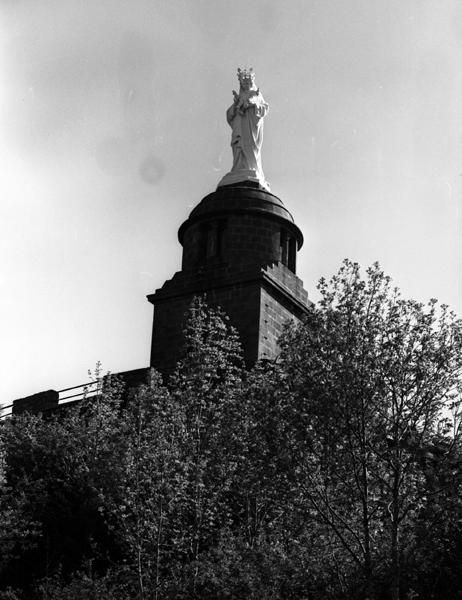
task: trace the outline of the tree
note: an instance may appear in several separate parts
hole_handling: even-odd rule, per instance
[[[183,530],[182,546],[186,563],[181,575],[186,575],[193,598],[197,594],[201,554],[217,543],[222,529],[228,527],[232,523],[236,482],[235,476],[245,432],[242,427],[245,420],[245,412],[240,402],[242,380],[244,372],[241,346],[236,332],[229,324],[229,319],[222,311],[208,308],[203,299],[197,297],[192,303],[185,329],[185,353],[169,383],[172,399],[178,412],[182,412],[184,424],[181,439],[181,460],[188,482],[177,526]]]
[[[174,519],[175,505],[181,496],[182,480],[182,465],[179,459],[178,447],[182,426],[181,416],[176,413],[168,391],[162,384],[159,374],[152,370],[149,384],[141,386],[130,397],[126,407],[120,414],[116,433],[117,443],[111,448],[117,464],[111,475],[111,482],[100,491],[101,504],[100,511],[105,517],[110,528],[114,531],[124,557],[127,576],[136,581],[137,597],[142,600],[147,596],[157,598],[162,589],[163,577],[172,553],[165,541],[171,542],[175,528]]]
[[[363,281],[358,264],[346,261],[338,274],[328,283],[322,279],[319,286],[321,301],[310,313],[303,326],[288,328],[282,340],[282,359],[296,395],[295,428],[299,435],[309,441],[298,461],[300,508],[325,525],[343,550],[343,567],[349,562],[361,570],[364,582],[364,597],[373,594],[373,582],[388,575],[391,580],[390,592],[393,600],[399,599],[400,572],[404,545],[411,543],[413,523],[427,498],[428,490],[422,459],[446,422],[445,411],[455,406],[456,421],[451,429],[452,439],[445,450],[449,456],[460,441],[460,409],[462,358],[461,348],[462,334],[461,324],[444,305],[438,311],[436,301],[432,300],[426,305],[403,299],[377,264],[367,270],[367,277]]]
[[[208,310],[203,301],[198,300],[192,305],[185,332],[185,354],[166,388],[156,373],[152,373],[150,383],[133,392],[126,403],[121,404],[122,391],[115,380],[97,376],[99,394],[76,407],[70,407],[50,417],[26,415],[10,420],[1,431],[6,459],[6,483],[0,491],[0,503],[6,507],[0,527],[5,545],[4,585],[28,585],[36,590],[41,577],[44,597],[62,594],[91,593],[92,585],[111,587],[115,578],[124,581],[126,595],[139,598],[196,593],[201,554],[212,546],[220,536],[220,528],[230,522],[231,491],[238,451],[242,418],[237,399],[243,371],[241,352],[236,334],[220,311]],[[12,576],[28,564],[30,577],[28,582]],[[11,549],[6,543],[12,531],[16,536]]]
[[[376,264],[363,279],[357,265],[347,262],[330,283],[320,282],[321,300],[301,325],[288,327],[281,341],[282,353],[277,361],[258,364],[249,372],[244,369],[238,338],[222,311],[209,309],[201,298],[193,302],[186,325],[184,356],[167,382],[153,371],[147,384],[125,395],[116,379],[97,376],[99,395],[53,415],[14,417],[1,427],[0,536],[0,597],[13,600],[92,599],[121,600],[223,598],[339,600],[366,600],[458,597],[461,581],[457,566],[462,558],[461,377],[462,325],[446,307],[403,300]]]
[[[36,582],[59,571],[66,575],[90,562],[95,569],[107,567],[112,552],[117,553],[112,538],[98,510],[100,485],[112,471],[113,462],[112,443],[121,391],[120,385],[115,381],[106,380],[104,394],[84,401],[79,407],[70,407],[46,418],[41,415],[20,415],[4,423],[1,430],[1,441],[5,456],[5,477],[0,492],[0,505],[3,509],[0,530],[2,547],[10,548],[1,565],[0,578],[3,585],[35,586]]]

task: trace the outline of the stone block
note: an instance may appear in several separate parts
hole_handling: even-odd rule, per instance
[[[54,390],[49,390],[41,392],[13,401],[12,415],[16,415],[27,412],[32,414],[36,414],[56,409],[59,399],[59,393]]]

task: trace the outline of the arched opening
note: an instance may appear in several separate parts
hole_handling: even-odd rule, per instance
[[[200,229],[199,249],[197,258],[199,264],[207,262],[210,259],[221,257],[223,255],[224,245],[224,238],[226,227],[226,220],[222,219],[220,220],[207,222],[201,224]]]
[[[296,244],[296,239],[292,237],[289,238],[288,249],[288,267],[295,275],[296,271],[296,250],[297,252]]]
[[[286,266],[294,273],[296,272],[296,261],[297,243],[295,238],[289,235],[285,229],[281,229],[280,234],[280,259],[282,263]]]

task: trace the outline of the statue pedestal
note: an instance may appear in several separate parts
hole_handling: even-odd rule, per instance
[[[258,174],[256,170],[237,170],[228,172],[219,182],[217,188],[224,186],[231,185],[239,183],[252,182],[257,184],[268,191],[270,191],[270,186],[268,182],[262,177]]]

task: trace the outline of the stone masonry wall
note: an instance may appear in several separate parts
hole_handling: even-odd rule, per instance
[[[20,414],[26,412],[34,414],[54,409],[58,406],[59,394],[56,390],[48,390],[46,391],[40,392],[24,398],[18,399],[13,402],[13,414]]]
[[[230,318],[230,324],[238,330],[245,350],[245,359],[247,364],[253,364],[258,358],[258,336],[260,301],[260,285],[255,282],[240,283],[215,289],[208,289],[205,294],[205,300],[209,306],[214,307],[220,306]],[[187,312],[195,295],[203,295],[199,292],[195,293],[190,292],[180,296],[173,297],[155,302],[151,358],[151,365],[162,372],[170,373],[181,356],[184,345],[183,331]]]
[[[184,236],[183,270],[189,270],[197,268],[201,264],[224,262],[231,266],[242,264],[257,264],[262,265],[272,261],[278,261],[281,257],[280,236],[281,226],[277,221],[249,214],[230,215],[225,218],[196,223],[187,229]],[[207,241],[200,237],[208,234],[221,236],[216,253],[206,254]],[[223,227],[215,234],[213,227]]]
[[[274,295],[270,289],[262,288],[261,293],[259,330],[259,358],[273,359],[277,357],[280,351],[278,341],[283,331],[285,324],[289,322],[298,322],[299,320],[290,309],[282,304]]]
[[[154,305],[154,317],[151,358],[151,365],[163,372],[170,372],[181,355],[184,344],[183,331],[186,314],[194,296],[204,296],[208,305],[212,307],[220,306],[230,318],[230,322],[238,331],[243,345],[246,364],[250,366],[260,358],[274,358],[279,351],[277,341],[283,330],[283,326],[288,320],[301,318],[308,309],[309,301],[301,280],[282,264],[277,263],[261,268],[251,268],[233,269],[224,266],[205,269],[200,273],[179,272],[151,297],[148,298]]]

